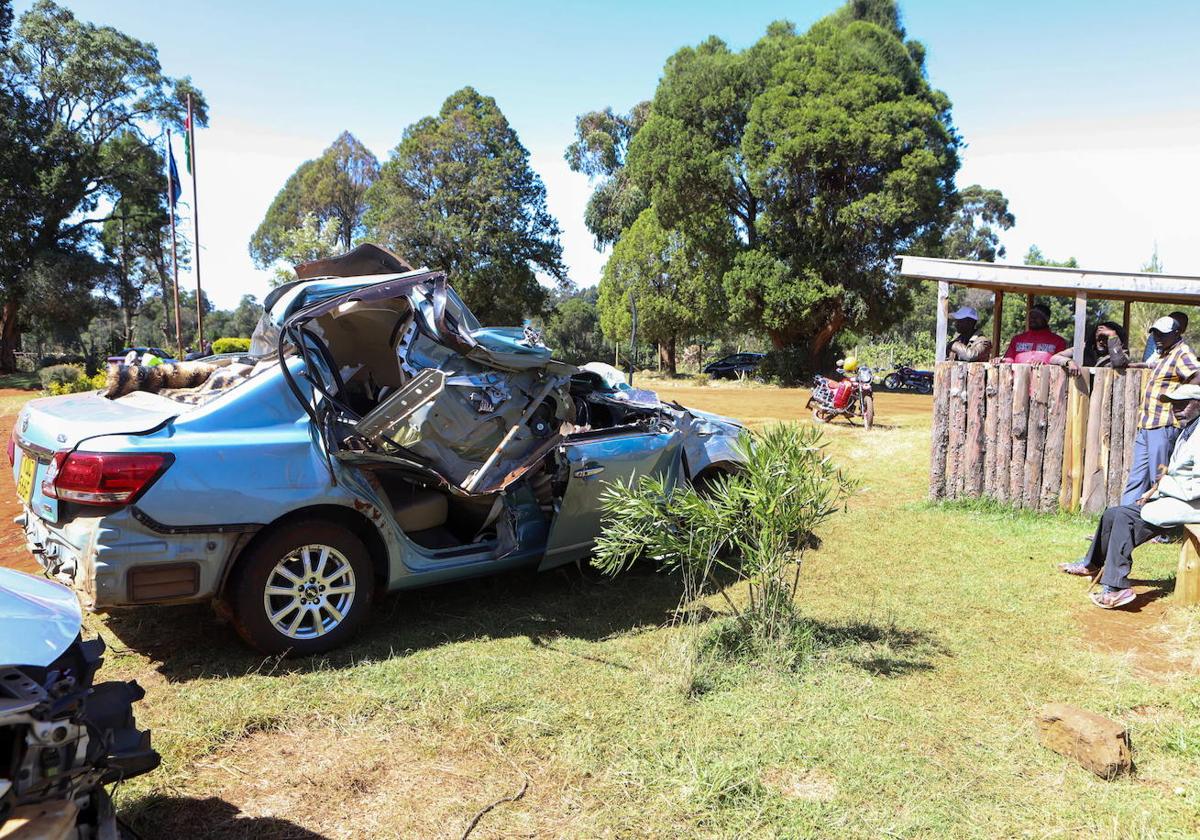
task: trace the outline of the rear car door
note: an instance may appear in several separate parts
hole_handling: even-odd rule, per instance
[[[567,485],[559,504],[547,541],[546,552],[538,570],[551,569],[582,558],[589,553],[599,532],[602,515],[600,496],[608,483],[618,481],[627,482],[633,477],[644,475],[663,475],[672,483],[678,480],[681,467],[681,436],[678,431],[662,432],[629,431],[585,434],[566,439],[561,445],[560,452],[565,459],[568,472]]]

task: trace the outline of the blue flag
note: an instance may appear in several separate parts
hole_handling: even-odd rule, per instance
[[[181,194],[181,184],[172,148],[169,142],[167,147],[168,157],[168,195],[170,207],[174,209]]]

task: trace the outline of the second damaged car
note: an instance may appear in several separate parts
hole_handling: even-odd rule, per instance
[[[549,569],[586,557],[600,528],[603,484],[650,474],[693,483],[739,465],[732,445],[742,428],[730,420],[694,411],[623,385],[603,365],[580,368],[555,360],[532,328],[483,328],[439,272],[412,270],[382,249],[362,246],[344,257],[299,268],[300,280],[272,292],[248,354],[146,369],[113,367],[107,391],[32,401],[18,419],[10,449],[29,547],[47,572],[74,585],[95,608],[213,600],[249,644],[264,652],[310,654],[338,646],[359,630],[377,593],[525,567]]]

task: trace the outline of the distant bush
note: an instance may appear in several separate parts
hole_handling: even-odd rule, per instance
[[[77,365],[81,366],[86,364],[88,360],[85,356],[76,354],[49,354],[38,358],[37,368],[41,369],[51,366],[70,365]]]
[[[212,345],[212,352],[215,354],[220,354],[240,352],[248,352],[250,348],[250,338],[223,337],[215,340]]]
[[[83,368],[76,365],[53,365],[39,371],[39,378],[43,386],[53,396],[91,391],[105,387],[107,378],[105,373],[98,373],[91,377],[87,376]]]
[[[691,376],[692,385],[701,386],[705,386],[709,385],[711,378],[709,374],[703,373],[698,373]]]
[[[905,363],[919,369],[932,369],[935,362],[936,350],[934,336],[927,334],[917,334],[905,340],[888,337],[872,337],[862,340],[854,351],[847,351],[847,355],[853,352],[861,366],[866,366],[877,372],[886,373]]]
[[[785,386],[808,385],[813,373],[807,347],[793,346],[769,351],[764,357],[756,373],[764,379]]]

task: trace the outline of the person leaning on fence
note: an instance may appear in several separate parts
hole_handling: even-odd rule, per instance
[[[1067,349],[1068,344],[1064,338],[1049,330],[1050,308],[1044,304],[1037,304],[1030,310],[1028,330],[1012,337],[1004,356],[997,361],[1004,363],[1041,364],[1049,362],[1055,355]]]
[[[1180,311],[1175,311],[1167,314],[1178,324],[1181,339],[1187,331],[1189,321],[1187,313]],[[1148,335],[1141,361],[1146,362],[1150,362],[1156,351],[1156,345],[1152,337]]]
[[[989,360],[992,350],[991,340],[977,333],[979,318],[977,311],[970,306],[963,306],[951,314],[958,334],[947,343],[947,359],[952,361],[971,362],[980,362]]]
[[[1139,419],[1135,436],[1131,468],[1121,499],[1123,505],[1132,504],[1151,487],[1160,469],[1169,459],[1176,439],[1180,433],[1179,425],[1164,399],[1165,394],[1174,387],[1195,380],[1200,372],[1200,362],[1187,344],[1182,341],[1177,322],[1167,315],[1155,321],[1149,331],[1158,349],[1149,364],[1151,372],[1141,400]],[[1133,367],[1147,367],[1146,363],[1136,363]]]
[[[1100,575],[1101,590],[1089,596],[1096,606],[1109,609],[1129,604],[1136,597],[1128,577],[1132,569],[1132,553],[1135,548],[1179,525],[1200,522],[1200,434],[1195,434],[1200,416],[1200,385],[1186,384],[1173,388],[1165,396],[1173,416],[1181,429],[1167,465],[1161,470],[1158,480],[1134,501],[1106,509],[1101,518],[1087,555],[1077,562],[1060,564],[1059,569],[1068,574],[1092,577]]]
[[[1093,333],[1092,341],[1087,344],[1084,351],[1084,367],[1111,367],[1121,369],[1128,367],[1131,361],[1127,348],[1127,340],[1123,327],[1111,321],[1098,323]],[[1067,349],[1053,356],[1048,363],[1065,367],[1071,375],[1078,375],[1082,369],[1074,362],[1073,350]]]

